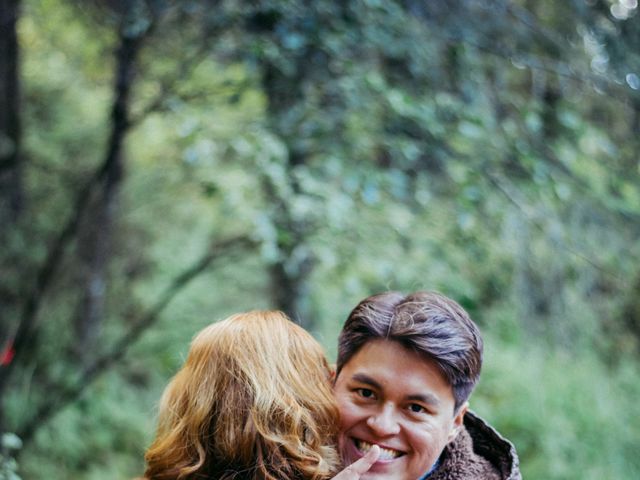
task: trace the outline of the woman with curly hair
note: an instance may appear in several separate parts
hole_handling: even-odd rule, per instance
[[[187,480],[194,479],[235,480],[324,480],[335,476],[339,466],[336,443],[339,412],[331,390],[331,372],[321,347],[306,331],[289,320],[283,313],[274,311],[254,311],[235,315],[207,327],[197,334],[193,341],[185,364],[168,385],[160,402],[157,436],[145,455],[147,466],[145,480]],[[372,453],[337,475],[336,480],[356,479],[374,463],[379,452],[375,448]]]

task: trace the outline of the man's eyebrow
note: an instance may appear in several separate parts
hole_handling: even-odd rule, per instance
[[[382,389],[382,385],[374,379],[371,377],[363,373],[357,373],[352,376],[352,380],[372,386],[377,389]]]
[[[416,401],[430,405],[435,406],[439,406],[440,401],[435,395],[431,394],[415,394],[407,397],[407,401]]]

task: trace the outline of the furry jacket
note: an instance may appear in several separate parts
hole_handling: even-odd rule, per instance
[[[522,480],[519,468],[519,461],[514,446],[494,429],[473,413],[469,412],[464,416],[464,427],[453,441],[446,446],[440,458],[438,467],[426,478],[430,480]]]

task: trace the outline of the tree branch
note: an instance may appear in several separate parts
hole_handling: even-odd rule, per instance
[[[108,371],[114,364],[125,356],[129,349],[140,337],[143,333],[159,320],[161,314],[175,297],[179,293],[193,280],[206,270],[216,260],[228,255],[249,249],[256,246],[256,242],[247,236],[241,235],[213,243],[201,258],[172,280],[148,311],[134,322],[132,327],[114,344],[108,352],[99,357],[89,366],[83,370],[78,381],[71,387],[58,387],[62,391],[48,394],[50,401],[40,407],[31,417],[16,433],[25,442],[30,441],[37,430],[52,418],[65,407],[73,402],[100,376]]]

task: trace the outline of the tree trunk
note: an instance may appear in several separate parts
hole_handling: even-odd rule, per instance
[[[16,29],[16,24],[19,12],[19,0],[1,0],[0,5],[0,239],[9,226],[17,219],[22,207],[23,198],[22,185],[22,169],[20,153],[21,129],[19,112],[20,104],[20,93],[18,73],[19,53]]]
[[[4,255],[8,231],[17,221],[23,205],[22,170],[20,151],[21,139],[21,127],[19,111],[20,105],[20,89],[18,73],[19,53],[16,25],[19,14],[20,0],[0,0],[0,249]],[[0,293],[0,354],[3,360],[0,369],[6,369],[12,360],[14,349],[7,319],[13,304],[17,298],[12,291]],[[4,422],[0,411],[0,432],[4,431]],[[13,262],[12,259],[1,258],[0,265],[5,261]]]
[[[123,144],[125,136],[129,129],[129,112],[130,92],[134,80],[136,59],[142,42],[142,36],[129,37],[122,34],[117,55],[117,66],[114,90],[115,97],[111,115],[111,134],[104,163],[107,167],[103,181],[99,186],[91,206],[85,214],[83,229],[79,238],[79,254],[83,268],[81,278],[83,290],[74,324],[76,335],[75,352],[84,365],[88,362],[94,349],[104,315],[105,295],[107,284],[107,270],[112,244],[112,233],[118,194],[124,171]]]
[[[300,254],[307,239],[311,226],[294,218],[289,206],[293,198],[283,198],[276,187],[270,183],[270,179],[265,178],[264,184],[269,203],[279,207],[273,219],[278,235],[279,258],[269,268],[271,297],[273,306],[283,311],[295,321],[307,329],[312,329],[315,323],[309,304],[309,278],[313,270],[314,261],[311,253]],[[293,142],[297,135],[296,131],[287,131],[280,127],[282,117],[298,102],[303,101],[303,94],[301,90],[303,66],[299,64],[295,76],[286,76],[273,65],[269,64],[265,66],[263,85],[269,102],[268,111],[277,134],[286,143],[288,154],[286,160],[287,181],[293,196],[303,194],[293,174],[296,167],[306,162],[306,154],[296,150]]]

